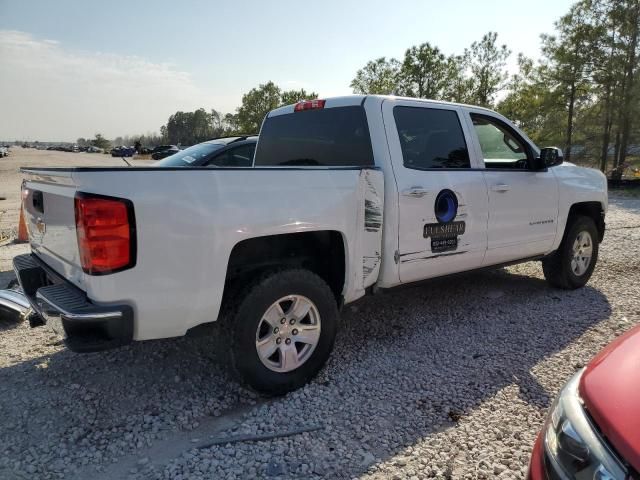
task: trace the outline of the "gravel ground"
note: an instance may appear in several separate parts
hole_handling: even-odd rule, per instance
[[[547,287],[538,263],[529,263],[501,270],[446,279],[370,297],[344,309],[342,328],[331,360],[319,377],[306,387],[281,398],[263,399],[238,386],[227,374],[216,355],[215,329],[206,337],[150,341],[107,352],[79,355],[66,350],[49,330],[0,322],[0,478],[142,479],[325,478],[405,479],[524,478],[534,439],[552,398],[575,370],[581,368],[598,349],[640,321],[640,267],[636,251],[640,241],[640,199],[612,199],[607,231],[594,277],[586,288],[568,293]],[[7,260],[25,246],[0,246],[0,271],[8,269]],[[290,434],[290,436],[248,441],[252,437]]]

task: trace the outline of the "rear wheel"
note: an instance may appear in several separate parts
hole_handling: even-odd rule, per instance
[[[230,299],[229,311],[226,319],[229,342],[231,365],[242,381],[259,392],[275,395],[283,394],[298,388],[313,378],[326,362],[332,350],[337,329],[338,315],[337,303],[331,289],[318,275],[306,270],[287,270],[268,274],[256,280],[241,293]]]
[[[553,254],[542,261],[544,275],[548,282],[554,286],[565,289],[575,289],[584,286],[590,278],[596,265],[598,254],[598,232],[594,221],[588,216],[576,216],[569,219],[563,240],[558,250]]]

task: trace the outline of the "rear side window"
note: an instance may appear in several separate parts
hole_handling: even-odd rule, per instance
[[[370,166],[374,164],[369,132],[364,109],[360,106],[348,106],[322,109],[306,110],[267,118],[261,130],[255,158],[255,166]]]
[[[401,145],[404,166],[413,169],[470,168],[470,161],[467,147],[457,113],[451,110],[434,109],[415,107],[403,107],[399,106],[394,108],[394,115]]]
[[[228,149],[224,152],[213,157],[204,164],[207,166],[230,167],[252,167],[253,159],[255,148],[255,143],[252,143]]]

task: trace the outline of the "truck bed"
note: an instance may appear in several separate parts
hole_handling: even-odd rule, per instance
[[[33,254],[83,292],[92,303],[99,305],[128,304],[137,313],[154,320],[135,324],[133,339],[146,339],[182,335],[190,328],[217,318],[223,293],[228,259],[234,246],[243,240],[260,236],[322,230],[339,231],[346,244],[347,281],[343,294],[346,301],[358,298],[377,276],[380,260],[381,217],[373,233],[365,228],[365,199],[369,201],[367,215],[371,218],[371,204],[377,212],[381,212],[383,199],[382,172],[374,168],[333,167],[237,168],[74,167],[70,168],[32,168],[23,170],[28,197],[25,201],[25,212]],[[74,199],[79,192],[130,200],[135,212],[136,259],[134,267],[108,275],[89,275],[82,270],[79,259],[74,214]],[[376,237],[368,242],[363,239],[368,235]]]

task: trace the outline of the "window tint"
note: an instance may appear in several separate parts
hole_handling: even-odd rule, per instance
[[[368,127],[364,110],[361,106],[348,106],[301,111],[267,118],[261,131],[255,158],[255,166],[369,166],[374,164]]]
[[[253,163],[253,158],[255,149],[255,145],[254,143],[248,144],[229,149],[211,158],[205,165],[209,166],[228,167],[251,167]]]
[[[470,168],[469,155],[458,116],[455,111],[414,107],[394,107],[394,115],[399,135],[405,167],[416,169],[447,168]]]
[[[527,147],[521,139],[515,137],[511,131],[497,120],[491,119],[487,117],[473,114],[471,115],[475,130],[478,137],[486,167],[491,168],[527,168]]]

